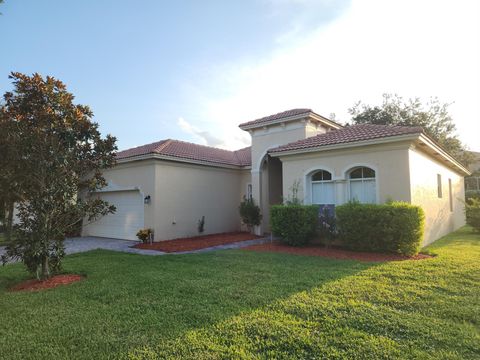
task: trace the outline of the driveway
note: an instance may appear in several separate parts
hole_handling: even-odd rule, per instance
[[[65,240],[65,248],[66,254],[71,254],[85,252],[97,249],[102,249],[136,254],[156,256],[168,254],[167,253],[154,250],[139,249],[131,247],[140,242],[135,241],[95,237],[76,237],[74,238],[69,238]],[[228,244],[215,246],[197,250],[173,253],[168,253],[171,254],[179,254],[198,253],[226,249],[235,249],[257,244],[264,243],[270,241],[270,238],[263,238],[261,239],[249,240]],[[0,247],[0,256],[4,254],[5,250],[5,247]]]
[[[96,249],[102,249],[122,252],[146,255],[161,255],[165,254],[164,252],[132,248],[135,244],[139,243],[138,241],[124,240],[108,238],[92,237],[77,237],[73,238],[65,239],[65,245],[66,253],[69,254],[84,252]]]

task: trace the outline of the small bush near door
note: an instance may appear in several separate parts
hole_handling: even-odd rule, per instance
[[[247,226],[250,232],[253,230],[254,226],[260,225],[262,217],[259,207],[255,203],[253,198],[244,196],[242,201],[239,207],[239,211],[242,222],[244,224]]]
[[[142,241],[144,243],[146,243],[152,240],[153,240],[153,236],[154,232],[153,229],[148,228],[146,229],[142,229],[138,231],[136,235],[138,239]]]
[[[394,202],[386,204],[368,204],[350,203],[336,207],[337,225],[340,238],[345,246],[353,250],[397,253],[409,256],[417,254],[420,248],[423,239],[424,229],[424,214],[423,209],[417,206],[401,202]]]
[[[318,206],[314,205],[275,205],[271,207],[271,229],[274,235],[279,236],[282,242],[292,246],[299,246],[306,245],[316,234],[318,210]]]

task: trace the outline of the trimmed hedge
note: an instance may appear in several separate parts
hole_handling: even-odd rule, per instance
[[[386,204],[371,204],[349,203],[336,207],[337,225],[339,233],[340,239],[344,242],[345,246],[353,250],[397,253],[409,256],[417,254],[420,248],[423,239],[425,218],[423,210],[421,207],[402,202],[393,202]]]
[[[284,243],[293,246],[301,246],[307,244],[316,234],[318,211],[318,206],[314,205],[273,205],[270,210],[271,218],[271,229],[274,235],[279,236]]]
[[[468,199],[465,205],[466,215],[466,220],[467,224],[473,227],[476,231],[480,231],[480,198],[472,198]]]

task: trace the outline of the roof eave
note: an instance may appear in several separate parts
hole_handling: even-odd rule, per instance
[[[117,160],[117,164],[153,159],[170,161],[186,163],[208,166],[213,167],[217,167],[231,169],[248,169],[252,166],[248,165],[234,165],[207,161],[197,160],[179,157],[174,156],[170,156],[153,153],[144,154],[120,159]]]
[[[470,170],[469,170],[441,147],[432,140],[431,138],[424,134],[421,134],[419,138],[420,140],[432,149],[437,153],[442,156],[445,160],[453,165],[459,170],[467,176],[471,175],[472,174]]]

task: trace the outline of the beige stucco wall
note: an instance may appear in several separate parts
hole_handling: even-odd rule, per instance
[[[268,150],[278,146],[326,132],[326,128],[319,124],[315,124],[309,121],[298,120],[294,122],[290,122],[283,125],[281,124],[276,124],[263,128],[254,129],[250,133],[252,137],[252,170],[256,171],[260,170],[260,163]]]
[[[347,202],[349,198],[349,193],[346,172],[356,166],[366,166],[376,170],[376,180],[377,202],[382,204],[389,199],[401,201],[410,201],[410,188],[408,176],[409,167],[408,162],[408,143],[398,143],[393,145],[374,145],[351,148],[347,150],[341,150],[321,151],[307,154],[284,156],[280,158],[283,164],[283,197],[287,198],[292,193],[291,189],[295,181],[299,181],[300,186],[298,194],[300,200],[307,204],[311,203],[310,186],[308,175],[316,170],[323,169],[331,172],[335,183],[335,196],[337,205]]]
[[[268,170],[262,167],[262,163],[268,150],[292,142],[326,132],[327,128],[318,123],[304,119],[280,124],[275,124],[251,130],[252,143],[251,150],[252,162],[251,179],[253,186],[253,197],[257,205],[260,206],[264,219],[261,226],[254,230],[259,235],[269,231],[269,217]]]
[[[150,195],[153,199],[155,195],[155,183],[154,160],[143,160],[145,161],[140,161],[117,164],[114,168],[104,171],[103,175],[110,186],[131,187],[129,188],[137,187],[144,196]],[[155,210],[153,204],[145,204],[144,213],[145,227],[149,227],[154,221]]]
[[[239,177],[239,188],[238,192],[239,196],[239,202],[243,200],[243,197],[247,195],[247,185],[252,183],[251,182],[251,173],[250,169],[244,169],[240,170],[236,170]]]
[[[428,244],[449,233],[457,229],[465,224],[465,220],[463,200],[465,198],[464,189],[464,177],[417,149],[409,149],[409,156],[411,184],[412,203],[419,205],[424,209],[426,215],[425,234],[424,245]],[[442,178],[442,198],[438,198],[437,183],[437,174],[440,174]],[[453,211],[450,211],[449,186],[448,179],[452,179],[452,191]]]
[[[155,221],[153,225],[156,240],[165,240],[182,237],[199,235],[197,228],[198,221],[205,215],[205,234],[219,233],[240,230],[240,220],[238,209],[241,197],[245,192],[248,179],[248,171],[233,169],[228,169],[174,162],[158,161],[155,166],[156,191],[153,201],[155,208]]]
[[[155,240],[165,240],[187,236],[199,235],[197,228],[198,220],[205,216],[205,234],[234,231],[241,229],[238,207],[247,190],[247,184],[251,182],[251,176],[250,169],[229,169],[185,163],[151,159],[117,164],[115,167],[104,172],[104,176],[109,184],[117,187],[138,188],[144,196],[151,195],[151,204],[144,204],[144,228],[153,228],[155,232]]]

